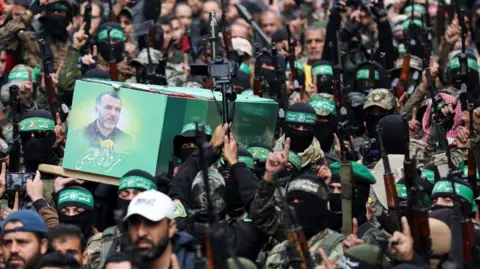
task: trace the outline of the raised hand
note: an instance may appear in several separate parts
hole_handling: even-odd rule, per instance
[[[343,247],[344,251],[345,251],[354,246],[359,245],[364,243],[364,241],[359,239],[358,238],[358,222],[356,218],[353,218],[353,229],[352,234],[348,235],[346,239],[343,242]]]
[[[406,218],[402,217],[401,221],[402,223],[402,232],[395,231],[393,235],[389,240],[392,253],[396,254],[401,261],[408,262],[412,260],[414,254],[413,245],[413,240],[408,222]]]
[[[288,161],[290,146],[290,138],[286,138],[284,151],[270,153],[270,154],[266,162],[266,170],[264,178],[267,182],[273,180],[274,176],[284,169],[285,169],[286,165],[287,165]]]

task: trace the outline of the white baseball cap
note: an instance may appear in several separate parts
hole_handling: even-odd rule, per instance
[[[254,55],[253,54],[252,50],[253,51],[251,43],[246,39],[244,38],[238,37],[234,37],[236,38],[232,38],[232,45],[234,50],[238,50],[250,56]]]
[[[124,222],[133,215],[139,215],[151,221],[156,222],[160,221],[165,218],[172,220],[174,219],[174,204],[170,197],[158,191],[154,190],[149,190],[143,192],[139,194],[130,202],[126,216],[124,218]]]

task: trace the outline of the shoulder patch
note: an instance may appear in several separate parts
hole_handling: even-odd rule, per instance
[[[174,218],[181,217],[186,217],[187,215],[186,211],[182,203],[177,199],[176,198],[173,202],[175,207],[174,208]]]

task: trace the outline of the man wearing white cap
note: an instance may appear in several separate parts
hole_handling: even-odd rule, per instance
[[[192,243],[192,237],[186,233],[176,231],[176,222],[174,219],[174,203],[168,196],[160,192],[154,190],[150,190],[141,193],[134,198],[129,204],[127,213],[124,220],[130,242],[136,250],[135,253],[139,253],[143,264],[141,268],[166,268],[175,267],[177,260],[179,268],[194,268],[194,255]]]

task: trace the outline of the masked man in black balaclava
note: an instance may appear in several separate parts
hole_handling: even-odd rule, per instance
[[[333,96],[329,94],[325,93],[320,93],[315,95],[310,98],[310,105],[315,109],[317,117],[315,127],[315,136],[319,141],[323,152],[331,152],[334,145],[334,134],[337,130],[338,123],[336,115],[336,107]]]
[[[299,223],[304,231],[305,237],[308,241],[309,251],[313,253],[321,248],[328,252],[329,258],[334,258],[338,255],[342,256],[343,252],[341,240],[344,236],[328,228],[329,224],[329,212],[327,208],[328,204],[328,193],[327,188],[323,179],[313,175],[301,175],[290,182],[287,187],[286,192],[286,202],[295,213]],[[266,267],[272,268],[282,263],[284,264],[289,262],[287,253],[286,240],[273,248],[268,257]],[[324,242],[335,242],[325,250]]]
[[[370,185],[375,184],[376,180],[372,173],[368,169],[366,166],[352,161],[353,176],[355,181],[354,190],[352,197],[352,217],[356,218],[359,226],[366,222],[366,209],[365,205],[368,199],[370,192]],[[340,175],[340,163],[336,162],[329,166],[332,173],[332,179],[330,185],[329,203],[330,207],[329,207],[331,219],[329,228],[339,231],[342,225],[342,207]]]
[[[278,139],[273,151],[281,151],[284,149],[286,138],[290,138],[291,151],[295,152],[302,158],[302,171],[306,171],[308,167],[315,169],[322,156],[321,146],[315,135],[314,127],[315,128],[317,117],[315,110],[310,105],[303,103],[294,103],[289,109],[286,114],[285,119],[284,135]]]
[[[126,213],[131,200],[140,193],[150,190],[157,190],[157,186],[153,176],[147,172],[139,169],[135,169],[129,171],[122,176],[119,183],[116,206],[117,211],[115,213],[117,218],[123,218]],[[88,260],[88,265],[93,268],[101,268],[104,264],[106,258],[110,251],[115,251],[119,246],[119,239],[121,235],[119,227],[117,225],[106,228],[102,233],[95,234],[89,241],[87,247],[92,254],[91,257],[95,257]],[[104,215],[98,216],[96,217],[105,217]],[[109,196],[107,199],[111,199]]]
[[[180,134],[176,135],[173,140],[174,148],[173,146],[174,152],[174,156],[178,158],[177,164],[173,172],[173,177],[177,173],[178,169],[182,163],[184,163],[186,160],[193,152],[197,147],[195,139],[196,139],[196,127],[194,123],[189,123],[184,125]],[[209,140],[213,134],[213,129],[209,125],[205,125],[199,124],[200,131],[203,129],[203,133],[206,135],[206,139]]]
[[[67,89],[72,88],[76,80],[82,78],[82,72],[79,72],[78,67],[78,58],[82,58],[83,69],[85,72],[93,68],[97,68],[104,71],[109,72],[110,68],[109,63],[116,63],[116,67],[118,71],[118,81],[124,81],[136,75],[136,71],[135,67],[128,65],[125,55],[125,35],[119,23],[109,22],[101,25],[96,36],[96,44],[99,56],[95,57],[91,54],[84,55],[82,56],[79,51],[86,41],[84,42],[77,42],[74,35],[75,42],[69,50],[63,67],[60,73],[60,87]]]
[[[451,58],[445,71],[443,79],[445,85],[449,86],[450,85],[454,87],[457,91],[461,90],[461,86],[463,82],[463,79],[461,75],[460,68],[461,64],[460,57],[460,53],[456,53],[454,57]],[[471,89],[479,86],[479,70],[477,61],[476,56],[470,53],[466,53],[467,57],[467,84],[466,82],[467,89]]]
[[[50,113],[44,110],[34,110],[27,113],[24,119],[19,122],[19,133],[21,138],[21,142],[24,155],[24,164],[27,172],[35,172],[38,168],[38,164],[46,164],[57,165],[60,160],[54,152],[53,148],[52,148],[56,140],[55,127],[55,123]]]
[[[73,9],[69,1],[65,0],[51,0],[44,6],[42,5],[38,11],[28,10],[23,14],[18,22],[21,29],[14,27],[10,29],[2,29],[4,36],[8,36],[10,30],[12,35],[19,38],[20,43],[13,47],[11,53],[15,58],[17,62],[21,62],[31,67],[38,66],[42,66],[43,54],[40,50],[38,42],[40,38],[44,40],[46,47],[51,49],[52,56],[51,63],[51,73],[55,73],[61,63],[63,63],[68,50],[72,43],[66,29],[69,24],[72,20]],[[25,23],[32,20],[35,14],[31,12],[40,12],[38,20],[40,23],[36,31],[29,31],[30,23]],[[9,47],[16,44],[15,40],[8,39]],[[38,5],[39,1],[33,1],[31,6]]]
[[[284,57],[280,55],[277,55],[276,60],[276,65],[270,50],[264,52],[257,61],[260,61],[261,65],[261,69],[255,70],[255,77],[262,77],[267,83],[269,88],[268,92],[264,93],[263,96],[268,97],[280,102],[280,101],[284,102],[286,92],[286,88],[284,88],[284,82],[286,79],[284,70],[286,66]]]
[[[316,85],[318,93],[325,93],[333,95],[333,89],[335,77],[333,67],[329,61],[319,60],[313,65],[311,71],[313,83]]]
[[[395,113],[396,104],[396,100],[392,93],[385,89],[373,89],[368,95],[364,106],[366,133],[362,138],[357,138],[354,145],[360,145],[360,152],[363,156],[364,164],[368,167],[375,164],[380,159],[380,155],[378,143],[376,142],[377,134],[377,130],[376,132],[377,125],[382,118],[388,115]]]
[[[93,234],[94,210],[95,204],[93,195],[85,188],[78,186],[72,186],[60,190],[56,193],[57,203],[57,209],[60,223],[77,225],[82,231],[84,238],[90,238]]]

